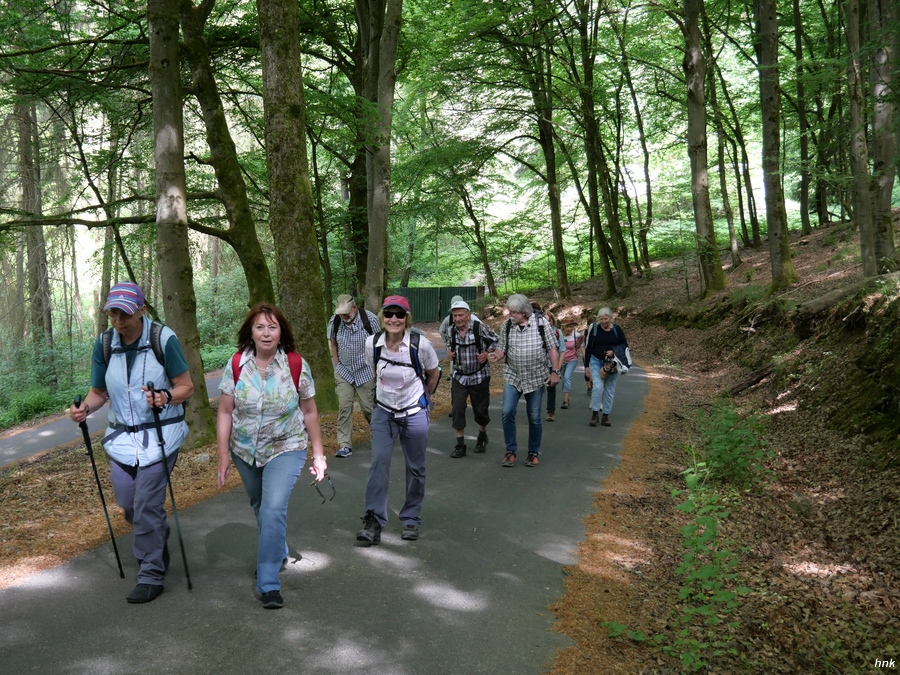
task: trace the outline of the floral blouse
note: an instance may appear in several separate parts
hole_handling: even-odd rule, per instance
[[[263,374],[257,369],[255,357],[249,350],[242,355],[240,377],[235,385],[231,360],[227,363],[220,385],[220,393],[234,397],[230,449],[245,462],[262,466],[284,452],[298,451],[307,452],[308,436],[299,402],[314,397],[315,387],[308,363],[304,358],[299,381],[299,397],[292,378],[287,357],[283,350],[279,349]]]

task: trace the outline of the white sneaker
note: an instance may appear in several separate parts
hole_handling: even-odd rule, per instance
[[[340,458],[344,458],[348,457],[352,455],[352,449],[346,447],[342,447],[336,452],[335,457]]]

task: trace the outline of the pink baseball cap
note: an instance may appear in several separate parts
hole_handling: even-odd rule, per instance
[[[407,312],[411,312],[410,306],[408,301],[405,297],[397,295],[393,295],[386,297],[382,305],[382,309],[394,306],[402,308]]]
[[[134,315],[139,308],[143,306],[145,301],[143,293],[141,289],[137,284],[130,282],[121,282],[116,284],[111,288],[105,305],[104,306],[104,311],[115,308],[119,309],[129,315]]]

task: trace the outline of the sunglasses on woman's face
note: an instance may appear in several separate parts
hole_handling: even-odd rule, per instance
[[[406,311],[402,310],[383,310],[383,316],[386,318],[392,318],[405,319],[407,315]]]

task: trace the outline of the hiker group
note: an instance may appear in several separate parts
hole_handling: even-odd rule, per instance
[[[126,598],[129,603],[149,603],[161,594],[169,560],[165,488],[169,488],[179,541],[181,536],[170,476],[187,431],[183,407],[194,391],[180,342],[171,330],[146,318],[142,289],[129,282],[113,285],[104,307],[113,326],[95,341],[89,394],[68,409],[70,418],[82,426],[91,453],[84,419],[109,399],[109,424],[103,438],[116,500],[134,530],[134,554],[139,564],[138,583]],[[279,572],[290,562],[286,540],[288,501],[311,451],[313,484],[330,483],[309,364],[299,355],[290,324],[275,305],[258,302],[247,314],[237,334],[238,350],[224,368],[217,419],[217,484],[223,488],[234,465],[239,474],[259,526],[255,589],[265,609],[283,607]],[[591,426],[609,426],[617,376],[631,365],[627,341],[608,308],[601,309],[586,336],[575,329],[575,320],[564,320],[562,329],[521,294],[507,299],[509,317],[495,334],[457,295],[440,330],[451,362],[451,416],[456,442],[451,458],[466,457],[466,410],[470,403],[477,428],[474,453],[485,453],[488,443],[491,364],[503,361],[504,383],[501,421],[504,439],[503,468],[516,466],[516,411],[519,398],[525,397],[528,425],[527,467],[540,465],[543,393],[548,391],[547,421],[554,421],[556,387],[563,382],[563,409],[569,408],[573,370],[583,359],[591,397]],[[420,533],[431,400],[440,376],[437,353],[429,340],[412,326],[411,306],[405,296],[387,296],[378,315],[359,307],[351,295],[340,295],[326,327],[339,402],[336,458],[349,458],[353,452],[353,411],[356,400],[371,430],[371,460],[366,483],[362,525],[355,538],[362,545],[378,544],[388,521],[389,474],[395,442],[399,440],[406,465],[405,498],[399,513],[402,540],[417,541]]]

